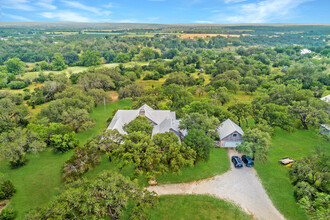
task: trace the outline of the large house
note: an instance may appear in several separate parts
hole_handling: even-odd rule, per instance
[[[128,134],[122,127],[132,121],[139,116],[146,117],[151,124],[153,125],[152,136],[158,133],[173,132],[182,140],[182,139],[186,133],[186,130],[180,130],[179,128],[180,120],[176,120],[176,113],[169,110],[155,110],[145,104],[138,109],[134,110],[118,110],[116,113],[107,129],[112,129],[112,130],[116,129],[122,134]]]
[[[220,140],[220,147],[226,147],[230,148],[232,147],[236,147],[240,144],[243,139],[242,137],[244,134],[243,130],[235,123],[229,119],[228,119],[222,123],[221,124],[218,129],[218,132]]]
[[[321,126],[320,124],[319,131],[321,134],[330,135],[330,125],[324,124],[322,124]]]
[[[330,133],[330,125],[328,124],[321,124],[319,130],[320,133],[322,134],[329,135]],[[329,95],[322,97],[321,100],[329,104],[330,104],[330,95]],[[327,113],[330,114],[330,109],[328,105]]]
[[[325,102],[330,103],[330,95],[329,95],[322,97],[321,100]]]

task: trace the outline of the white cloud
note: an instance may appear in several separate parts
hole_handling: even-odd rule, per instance
[[[27,18],[20,16],[10,14],[2,13],[1,14],[1,15],[15,20],[27,22],[30,22],[31,20]]]
[[[85,5],[79,2],[75,1],[62,0],[62,2],[66,4],[66,5],[71,7],[74,8],[78,9],[83,10],[94,13],[98,15],[102,15],[107,16],[112,12],[110,11],[104,11],[98,8]]]
[[[66,5],[71,7],[74,8],[83,10],[91,12],[98,14],[99,14],[99,9],[94,7],[84,5],[78,2],[74,1],[72,1],[62,0],[62,2],[66,4]]]
[[[294,9],[300,5],[305,2],[309,1],[311,0],[265,0],[255,3],[249,3],[237,5],[231,9],[234,11],[233,15],[228,16],[224,18],[224,14],[218,16],[214,18],[219,21],[223,21],[231,23],[263,23],[270,22],[276,20],[286,19],[289,17],[293,17]]]
[[[90,21],[86,16],[82,16],[77,13],[70,11],[59,11],[55,12],[44,12],[40,14],[42,16],[49,19],[58,19],[58,21],[78,22],[90,22]]]
[[[30,4],[29,0],[2,0],[1,3],[1,7],[3,8],[12,9],[28,11],[32,11],[36,9]]]
[[[54,4],[53,6],[53,0],[40,0],[35,4],[39,6],[40,6],[45,9],[51,10],[55,10],[57,8]]]

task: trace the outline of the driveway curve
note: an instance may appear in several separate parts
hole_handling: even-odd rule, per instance
[[[274,206],[272,202],[269,198],[261,182],[260,181],[254,168],[245,167],[238,169],[233,167],[231,162],[231,169],[226,173],[207,179],[187,183],[173,184],[168,184],[148,187],[147,190],[156,192],[158,195],[175,194],[207,194],[230,202],[238,206],[250,215],[252,215],[255,219],[266,220],[281,220],[285,219],[281,214]],[[229,159],[233,155],[239,155],[235,150],[228,150]]]

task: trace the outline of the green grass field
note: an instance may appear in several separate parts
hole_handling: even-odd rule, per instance
[[[66,74],[79,73],[88,70],[88,67],[80,66],[71,66],[73,67],[68,67],[68,68],[62,71],[43,71],[46,75],[50,73],[58,74],[59,73],[68,73]],[[38,72],[26,72],[23,76],[22,78],[25,79],[29,79],[32,81],[36,78],[37,78],[40,71]],[[127,67],[131,67],[135,65],[142,65],[140,66],[146,65],[149,63],[147,62],[138,62],[134,61],[134,62],[123,63],[124,66]],[[110,68],[114,68],[118,66],[120,64],[118,63],[105,63],[95,67],[97,68],[101,68],[105,67]],[[34,63],[30,63],[30,66],[34,66],[35,65]]]
[[[172,173],[164,174],[157,177],[158,183],[161,184],[179,183],[184,182],[188,182],[207,178],[224,173],[230,168],[230,162],[227,155],[226,149],[215,148],[211,151],[210,158],[207,162],[199,162],[196,166],[183,168],[178,174]]]
[[[151,217],[151,219],[158,220],[158,219],[167,220],[184,220],[182,219],[191,220],[213,219],[232,220],[238,220],[253,219],[240,209],[234,205],[228,202],[208,196],[204,195],[167,195],[165,196],[161,196],[158,204],[152,209],[148,210],[148,213]]]
[[[29,210],[46,204],[50,201],[61,191],[62,187],[61,177],[62,167],[65,161],[72,155],[72,151],[63,154],[59,153],[53,153],[50,148],[48,149],[38,155],[28,155],[29,160],[26,166],[15,169],[11,169],[8,164],[8,161],[4,159],[0,160],[0,172],[12,181],[17,190],[17,192],[11,200],[12,205],[18,214],[18,219],[23,219],[24,216]],[[119,107],[131,106],[131,100],[129,99],[111,103],[107,103],[106,114],[105,116],[103,104],[98,106],[91,112],[90,117],[96,120],[96,126],[87,131],[77,135],[81,146],[90,138],[91,138],[106,128],[106,119],[109,117],[113,110]]]
[[[110,116],[115,109],[119,108],[130,107],[132,103],[132,99],[126,99],[115,102],[109,103],[107,103],[105,109],[103,104],[99,104],[96,108],[94,108],[90,115],[90,118],[95,120],[95,126],[87,131],[77,134],[77,138],[79,139],[80,145],[81,147],[85,144],[87,140],[97,135],[98,134],[107,127],[107,123],[106,121]]]
[[[63,163],[72,155],[72,151],[64,154],[58,153],[57,155],[48,149],[38,155],[28,155],[29,160],[26,166],[15,169],[10,168],[7,160],[0,160],[0,172],[12,181],[17,191],[11,200],[11,204],[18,214],[17,219],[23,219],[24,215],[31,209],[44,205],[53,199],[62,189],[61,176]]]
[[[279,160],[284,157],[291,157],[296,160],[309,155],[313,154],[315,147],[320,146],[329,156],[330,150],[330,142],[327,142],[325,139],[318,135],[317,131],[309,130],[298,130],[293,133],[289,133],[279,129],[277,129],[272,140],[272,146],[269,152],[268,161],[262,164],[256,163],[255,167],[270,198],[281,213],[288,219],[296,220],[297,219],[308,219],[304,211],[299,207],[295,201],[293,193],[293,187],[289,179],[288,170],[289,168],[279,164]]]

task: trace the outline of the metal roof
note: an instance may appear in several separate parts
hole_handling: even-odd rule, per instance
[[[116,113],[107,129],[116,129],[122,134],[128,134],[122,127],[132,121],[137,117],[142,114],[148,119],[153,122],[154,126],[152,133],[152,135],[159,133],[163,133],[172,130],[180,132],[179,128],[180,120],[176,120],[176,113],[169,110],[155,110],[145,104],[138,109],[134,110],[118,110]]]
[[[330,103],[330,95],[328,95],[323,97],[322,96],[321,100],[326,102],[329,103]]]
[[[220,124],[219,128],[218,129],[217,128],[220,139],[221,140],[236,131],[240,134],[243,135],[244,135],[244,133],[242,129],[235,123],[229,119],[227,119],[227,120]]]
[[[321,128],[322,127],[330,131],[330,125],[326,124],[321,124]]]

